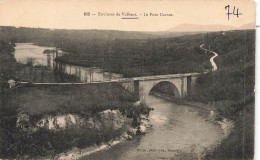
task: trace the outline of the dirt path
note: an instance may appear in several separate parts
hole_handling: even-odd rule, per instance
[[[216,71],[217,70],[217,66],[215,62],[214,61],[214,60],[218,55],[216,52],[208,50],[209,49],[205,49],[203,46],[206,44],[202,44],[201,43],[200,48],[206,51],[210,52],[214,54],[215,55],[210,58],[210,62],[212,66],[212,71]]]

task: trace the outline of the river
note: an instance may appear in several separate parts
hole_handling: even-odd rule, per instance
[[[110,149],[100,151],[82,158],[82,160],[93,159],[102,160],[102,159],[106,160],[110,159],[117,160],[126,160],[161,159],[199,159],[209,148],[213,147],[223,139],[223,131],[221,127],[212,121],[209,112],[206,110],[192,106],[178,104],[150,95],[146,98],[146,103],[155,110],[150,112],[149,119],[152,126],[147,134],[135,137],[133,140],[123,142],[111,147]]]

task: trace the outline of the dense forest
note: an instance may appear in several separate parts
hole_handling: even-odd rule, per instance
[[[185,36],[173,38],[165,38],[141,40],[123,40],[119,39],[117,40],[104,43],[100,43],[96,45],[94,45],[89,49],[83,44],[78,46],[76,44],[72,44],[72,47],[77,46],[75,50],[79,50],[74,54],[67,55],[56,59],[59,61],[79,65],[100,67],[107,71],[124,74],[125,77],[143,76],[150,75],[167,74],[176,73],[199,72],[210,68],[210,64],[208,60],[210,56],[203,53],[199,47],[202,42],[203,38],[201,35],[194,35],[192,36]]]

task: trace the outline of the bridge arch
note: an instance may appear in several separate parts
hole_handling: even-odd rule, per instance
[[[173,83],[169,81],[162,81],[158,82],[150,89],[149,94],[154,93],[154,94],[159,93],[167,95],[175,98],[180,98],[180,96],[181,98],[180,93],[174,83]]]
[[[146,97],[148,96],[150,92],[153,88],[154,87],[161,84],[165,83],[170,84],[171,87],[170,87],[173,91],[174,94],[176,98],[182,98],[183,91],[182,93],[183,82],[182,78],[174,78],[172,79],[160,79],[145,81],[140,81],[139,84],[139,94],[140,100],[145,102]]]

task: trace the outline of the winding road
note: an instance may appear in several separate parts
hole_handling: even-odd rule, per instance
[[[215,62],[214,61],[214,60],[218,55],[216,52],[208,50],[209,49],[205,49],[203,46],[206,44],[202,44],[201,43],[200,48],[206,51],[210,52],[214,54],[215,55],[210,58],[210,62],[212,66],[212,71],[216,71],[217,70],[217,66]]]

